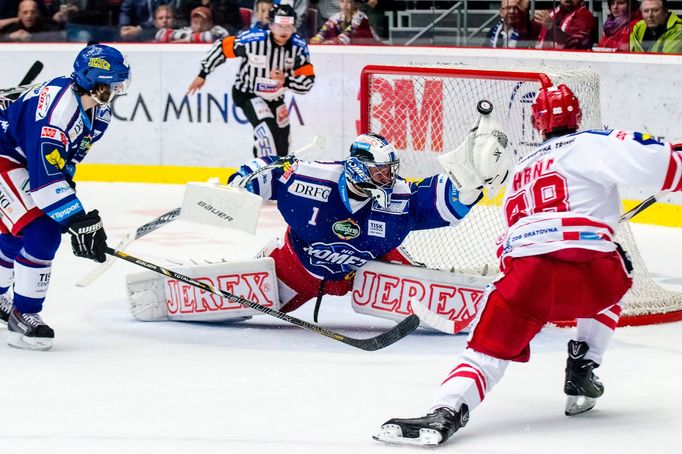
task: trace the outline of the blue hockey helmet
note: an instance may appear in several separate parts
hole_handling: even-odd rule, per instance
[[[349,183],[374,200],[382,207],[387,207],[390,203],[391,196],[399,168],[399,159],[393,146],[383,136],[372,133],[358,135],[350,148],[350,157],[344,162],[344,173]]]
[[[79,52],[74,62],[74,71],[71,76],[77,85],[88,92],[92,92],[98,85],[106,85],[110,91],[108,99],[102,100],[95,97],[99,102],[108,103],[116,95],[121,95],[127,92],[130,79],[130,68],[124,56],[116,48],[100,44],[93,44],[86,47]]]

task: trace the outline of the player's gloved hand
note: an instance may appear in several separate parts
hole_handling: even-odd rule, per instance
[[[106,258],[105,250],[107,246],[106,240],[107,236],[104,230],[102,222],[97,210],[93,210],[87,214],[77,217],[69,224],[68,231],[71,235],[71,243],[73,252],[75,256],[91,259],[101,263],[105,262]]]

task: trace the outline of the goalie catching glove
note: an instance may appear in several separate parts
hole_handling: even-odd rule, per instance
[[[102,222],[97,210],[93,210],[87,214],[75,218],[68,227],[68,231],[71,235],[71,243],[73,252],[76,256],[90,259],[102,263],[106,261],[106,255],[105,251],[107,246],[106,240],[107,236],[104,230]]]
[[[488,189],[488,198],[494,198],[506,179],[513,163],[513,157],[508,138],[498,122],[491,118],[492,106],[486,101],[480,101],[479,105],[487,103],[486,110],[479,109],[481,116],[477,123],[467,135],[460,146],[450,152],[439,157],[438,161],[445,170],[459,193],[460,200],[464,203],[469,204],[474,202],[483,188]]]

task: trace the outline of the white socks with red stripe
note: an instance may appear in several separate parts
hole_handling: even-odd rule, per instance
[[[509,363],[507,360],[501,360],[468,348],[456,357],[458,363],[448,374],[438,389],[431,403],[430,412],[436,408],[446,406],[458,411],[463,403],[467,404],[470,411],[479,405],[485,397],[486,393],[500,381]]]

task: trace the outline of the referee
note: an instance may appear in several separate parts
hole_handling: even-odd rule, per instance
[[[290,130],[288,109],[284,101],[284,91],[288,89],[299,94],[305,94],[313,87],[315,77],[306,43],[295,31],[296,13],[291,5],[283,1],[270,11],[270,30],[247,29],[239,33],[236,37],[230,36],[215,42],[202,61],[199,75],[193,80],[188,89],[188,94],[193,94],[203,87],[207,75],[229,58],[241,58],[241,63],[232,92],[233,100],[236,106],[240,107],[254,129],[254,145],[253,152],[255,157],[270,155],[287,156],[289,149]]]

